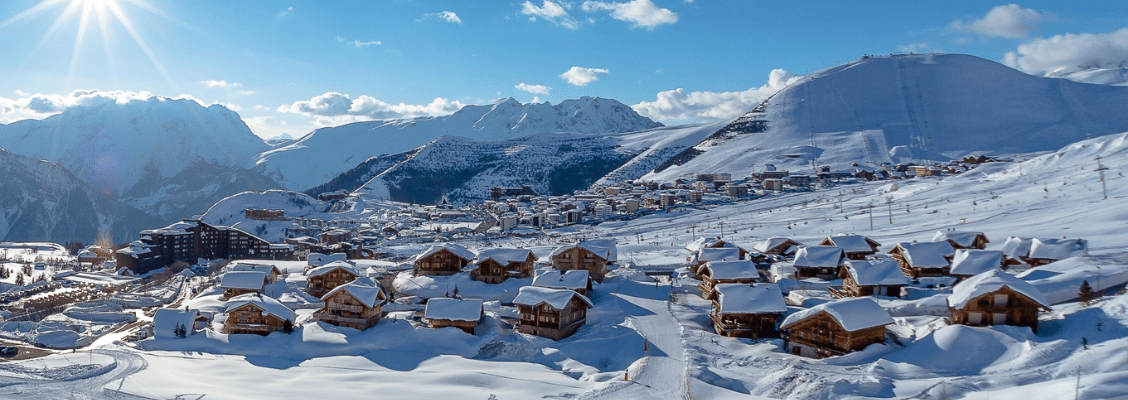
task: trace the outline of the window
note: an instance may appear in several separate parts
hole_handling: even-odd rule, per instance
[[[1008,295],[1006,294],[997,294],[993,296],[994,304],[996,306],[1006,306],[1008,301]]]

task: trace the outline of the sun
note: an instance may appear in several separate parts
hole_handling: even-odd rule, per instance
[[[70,68],[67,79],[67,88],[70,89],[75,73],[78,68],[86,37],[95,25],[105,43],[110,25],[114,20],[126,31],[133,40],[137,47],[169,83],[173,85],[173,81],[122,7],[118,0],[45,0],[12,17],[0,22],[0,28],[18,22],[66,3],[63,11],[31,51],[35,53],[61,28],[65,26],[77,16],[78,26],[70,62]],[[155,15],[168,19],[172,18],[141,0],[124,0]],[[108,46],[106,50],[107,56],[111,55]]]

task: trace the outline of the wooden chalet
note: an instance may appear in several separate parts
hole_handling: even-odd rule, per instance
[[[519,313],[518,332],[559,340],[575,333],[586,321],[586,311],[594,306],[587,297],[570,290],[545,288],[532,286],[521,287],[513,303],[518,306]]]
[[[477,299],[432,298],[427,301],[424,318],[431,328],[455,327],[473,336],[477,325],[483,316],[483,300]]]
[[[790,315],[782,322],[780,329],[784,331],[785,350],[793,354],[807,357],[818,358],[837,356],[864,349],[871,344],[884,343],[886,326],[894,323],[892,317],[872,299],[866,298],[837,299]]]
[[[912,278],[946,276],[950,270],[950,261],[954,254],[955,250],[948,241],[926,243],[900,243],[888,252],[899,264],[904,274]]]
[[[1029,253],[1026,259],[1027,263],[1034,267],[1047,264],[1068,258],[1078,256],[1083,256],[1088,254],[1088,241],[1084,239],[1050,239],[1036,238],[1032,239]]]
[[[223,290],[223,298],[230,298],[249,293],[261,293],[267,278],[267,273],[259,271],[228,271],[222,276],[219,287]]]
[[[276,299],[256,293],[250,293],[234,297],[225,302],[225,312],[227,316],[223,328],[223,333],[232,334],[246,334],[250,333],[264,335],[277,331],[283,331],[286,321],[294,322],[296,317],[295,313]]]
[[[994,270],[1001,270],[1004,266],[1004,257],[1002,251],[990,250],[979,250],[957,249],[953,258],[952,264],[949,275],[956,277],[958,282],[982,273]]]
[[[701,266],[709,262],[720,261],[737,261],[742,259],[739,250],[734,248],[702,248],[688,258],[688,268],[691,273],[699,276]]]
[[[842,248],[847,259],[854,260],[865,260],[866,257],[877,253],[881,244],[867,237],[858,235],[837,235],[833,236],[829,236],[819,243],[820,246],[834,246]]]
[[[414,269],[415,276],[447,276],[457,274],[473,260],[475,259],[475,254],[460,245],[454,244],[444,244],[431,246],[421,253],[415,256],[411,259]]]
[[[525,278],[532,277],[536,257],[530,250],[516,249],[495,248],[481,251],[474,262],[476,266],[472,274],[472,279],[488,283],[499,283],[509,278]]]
[[[830,288],[831,295],[836,298],[872,296],[881,296],[900,297],[901,288],[910,283],[908,278],[904,275],[898,263],[894,260],[886,259],[882,260],[847,260],[841,270],[842,288]]]
[[[1050,311],[1051,307],[1038,290],[1028,283],[1000,270],[992,270],[967,279],[953,287],[953,292],[948,298],[950,317],[950,323],[974,326],[1001,325],[1024,326],[1029,327],[1037,334],[1038,316],[1039,311]]]
[[[1010,236],[1004,243],[1001,249],[1004,259],[1004,269],[1011,269],[1017,267],[1030,267],[1027,261],[1033,238]]]
[[[601,239],[584,241],[576,244],[561,246],[554,249],[550,256],[554,268],[563,271],[579,269],[587,270],[591,278],[597,282],[602,282],[607,272],[607,266],[617,261],[617,247],[613,239]]]
[[[557,289],[566,289],[575,291],[585,296],[591,295],[592,287],[589,271],[585,270],[576,270],[562,271],[554,269],[550,269],[539,274],[533,278],[532,286],[543,287]]]
[[[353,281],[335,287],[321,297],[324,305],[312,315],[315,320],[338,326],[347,327],[364,330],[376,324],[382,315],[382,307],[387,302],[389,297],[381,286],[368,278],[358,278]]]
[[[700,269],[702,282],[697,286],[701,291],[702,298],[709,300],[715,298],[715,286],[722,284],[750,284],[759,280],[760,275],[753,262],[749,261],[715,261],[707,263]]]
[[[795,252],[802,243],[786,238],[775,237],[767,239],[756,244],[752,249],[762,254],[784,256],[795,254]]]
[[[258,271],[266,273],[265,284],[271,284],[277,282],[280,278],[282,274],[281,270],[276,266],[272,264],[252,264],[238,261],[233,263],[228,268],[229,271]]]
[[[719,284],[715,289],[717,294],[713,302],[714,309],[709,315],[717,334],[722,336],[758,339],[779,337],[777,326],[779,317],[788,311],[779,287],[775,284],[763,283],[754,285],[742,284]]]
[[[733,248],[738,250],[740,261],[748,258],[749,251],[732,243],[716,237],[712,238],[703,237],[696,240],[685,247],[691,254],[696,253],[702,249],[709,248]]]
[[[341,285],[351,282],[360,277],[360,274],[351,263],[344,261],[334,261],[318,267],[311,269],[307,272],[307,293],[311,295],[319,298],[331,290]]]
[[[985,248],[989,241],[985,235],[981,232],[945,231],[938,231],[932,239],[933,242],[948,241],[954,249],[977,249],[981,250]]]
[[[839,269],[845,257],[843,249],[836,246],[801,246],[796,253],[793,265],[796,270],[796,277],[799,279],[816,278],[827,280],[832,280],[838,275]]]

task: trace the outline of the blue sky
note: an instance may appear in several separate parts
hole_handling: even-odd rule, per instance
[[[462,105],[487,103],[509,96],[523,102],[560,100],[582,96],[612,97],[655,119],[668,124],[730,118],[751,107],[794,77],[857,59],[862,55],[909,51],[966,53],[1005,63],[1035,75],[1084,63],[1111,64],[1128,59],[1128,9],[1119,2],[1025,2],[1021,3],[864,1],[691,1],[675,0],[543,1],[310,1],[8,0],[0,3],[0,37],[4,37],[0,67],[0,122],[47,116],[92,97],[141,98],[151,96],[192,97],[204,104],[221,103],[237,111],[259,136],[301,135],[315,128],[360,120],[448,114]]]

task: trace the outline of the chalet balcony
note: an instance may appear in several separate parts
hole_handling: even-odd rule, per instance
[[[754,330],[756,327],[750,324],[739,321],[729,320],[725,320],[722,316],[710,312],[709,317],[717,327],[721,327],[726,332],[741,332]]]
[[[829,287],[828,290],[833,298],[838,299],[852,297],[849,292],[844,289],[846,288],[841,288]]]
[[[343,311],[357,313],[362,313],[366,311],[364,307],[359,305],[350,305],[342,304],[330,303],[325,306],[330,311]]]
[[[317,312],[313,315],[316,320],[329,323],[337,322],[338,323],[345,323],[363,325],[371,325],[376,318],[357,318],[340,316],[322,312]]]

